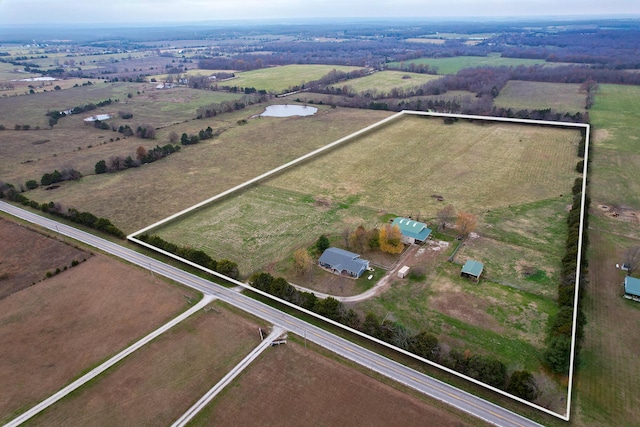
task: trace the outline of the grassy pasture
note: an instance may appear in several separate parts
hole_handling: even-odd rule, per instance
[[[614,267],[616,263],[622,263],[625,248],[640,245],[640,224],[606,216],[599,210],[598,204],[628,208],[637,211],[640,207],[640,180],[635,172],[640,163],[640,151],[638,147],[638,125],[640,117],[640,106],[637,101],[640,91],[637,86],[601,85],[590,113],[592,124],[591,166],[590,177],[592,203],[590,222],[589,276],[584,294],[584,311],[588,322],[586,326],[580,366],[576,380],[574,414],[574,423],[581,426],[636,425],[640,415],[640,384],[637,380],[640,373],[635,363],[640,347],[637,331],[640,320],[640,304],[621,298],[624,273]]]
[[[237,78],[224,83],[230,86],[251,87],[278,93],[285,91],[289,87],[300,85],[306,82],[318,79],[335,69],[335,70],[348,72],[359,68],[360,67],[324,65],[287,65],[283,66],[273,67],[249,71],[240,73],[236,73]]]
[[[420,214],[432,218],[443,205],[429,195],[436,194],[443,196],[444,202],[453,204],[457,209],[479,214],[486,210],[551,198],[568,193],[575,177],[576,147],[579,136],[578,131],[511,124],[493,124],[483,125],[462,121],[446,126],[441,119],[408,116],[327,153],[307,164],[274,178],[271,185],[294,190],[304,188],[306,193],[329,200],[350,197],[356,199],[358,205],[402,215]]]
[[[149,123],[156,127],[165,126],[195,118],[197,109],[201,106],[224,101],[238,99],[241,95],[222,92],[196,90],[182,87],[166,90],[156,90],[154,84],[124,83],[108,83],[100,82],[90,86],[79,87],[53,92],[53,85],[50,92],[11,98],[0,98],[1,122],[10,130],[16,124],[29,124],[33,128],[37,126],[48,128],[47,112],[53,110],[63,110],[109,99],[121,101],[86,113],[60,119],[56,126],[70,130],[77,127],[77,119],[104,112],[117,114],[119,110],[131,111],[135,115],[130,121],[137,123]],[[128,99],[128,93],[133,96]],[[80,83],[87,81],[83,79]]]
[[[400,120],[287,171],[259,185],[161,227],[157,232],[167,240],[202,248],[219,258],[227,257],[238,260],[245,274],[287,256],[295,248],[307,245],[321,234],[338,234],[346,227],[354,228],[361,223],[371,226],[381,221],[378,215],[388,212],[434,218],[442,204],[428,195],[440,194],[458,209],[482,215],[489,208],[499,210],[486,227],[499,237],[509,237],[513,244],[527,244],[534,249],[524,247],[519,255],[536,254],[536,263],[552,277],[556,275],[556,260],[560,255],[563,238],[554,233],[561,228],[566,200],[554,200],[544,205],[518,209],[509,207],[554,198],[568,193],[576,173],[572,169],[578,132],[517,125],[481,125],[465,122],[447,126],[439,119],[405,117]],[[537,291],[548,296],[550,291],[544,288]],[[511,209],[510,216],[498,212]],[[506,250],[512,261],[514,252]],[[420,171],[410,175],[407,170]],[[550,245],[552,250],[541,250]],[[492,259],[488,249],[485,255]],[[384,152],[384,162],[379,161]],[[509,222],[499,218],[511,218]]]
[[[545,64],[545,60],[512,58],[505,58],[495,55],[490,55],[485,57],[467,56],[463,56],[447,58],[420,58],[402,62],[405,64],[413,63],[417,64],[427,64],[431,67],[437,67],[439,74],[455,74],[461,69],[474,67],[487,66],[491,67],[529,65]],[[387,65],[391,68],[400,66],[400,62],[393,62]]]
[[[395,88],[410,88],[419,86],[427,82],[438,78],[438,76],[424,74],[412,73],[397,71],[381,71],[367,76],[342,82],[336,87],[350,86],[354,92],[362,93],[367,91],[388,92]],[[407,76],[411,78],[403,78]]]
[[[495,105],[499,107],[510,108],[515,111],[522,109],[545,109],[549,108],[561,112],[568,112],[572,113],[585,111],[586,93],[579,90],[580,84],[531,82],[510,80],[500,92],[499,96],[494,101]]]
[[[338,234],[346,227],[355,228],[360,224],[375,224],[379,218],[375,211],[362,207],[352,207],[345,203],[333,203],[330,207],[316,203],[315,199],[306,194],[264,185],[260,185],[193,213],[172,223],[158,228],[153,231],[168,241],[201,249],[218,259],[227,258],[238,261],[242,273],[246,275],[265,267],[267,263],[279,260],[297,248],[307,246],[320,234]]]
[[[28,425],[168,425],[180,416],[250,352],[259,342],[258,328],[259,324],[245,318],[223,304],[214,302],[210,311],[200,311],[163,334],[155,340],[133,354],[104,374],[49,408],[32,420]]]
[[[426,329],[439,336],[440,340],[454,348],[470,349],[471,353],[492,355],[513,368],[518,367],[537,372],[540,367],[538,355],[541,350],[548,318],[557,312],[556,304],[551,300],[483,279],[479,284],[459,277],[460,265],[445,263],[429,274],[426,281],[396,283],[379,297],[359,304],[357,309],[365,313],[371,311],[383,317],[388,315],[412,330]]]
[[[92,174],[96,161],[117,154],[134,154],[138,145],[166,143],[170,131],[193,133],[210,125],[214,129],[228,129],[218,138],[183,148],[181,152],[146,166],[117,173],[84,176],[81,181],[65,183],[53,192],[40,189],[27,193],[29,197],[40,202],[56,201],[109,218],[116,225],[127,232],[132,232],[243,182],[388,116],[389,112],[373,112],[362,110],[321,108],[319,113],[312,117],[272,118],[253,119],[243,126],[237,126],[238,119],[246,119],[263,111],[265,105],[256,105],[244,110],[205,120],[190,121],[166,128],[158,132],[158,139],[154,141],[132,138],[77,151],[77,143],[69,144],[64,156],[55,147],[47,148],[54,141],[35,146],[31,143],[22,147],[15,141],[16,150],[23,148],[30,150],[44,149],[59,153],[56,157],[50,156],[46,163],[19,165],[21,161],[35,157],[34,153],[17,158],[2,172],[8,175],[16,176],[16,180],[1,179],[11,182],[22,183],[25,179],[38,178],[45,172],[68,165]],[[32,132],[0,132],[2,138],[9,134],[30,136]],[[109,137],[121,134],[95,130]],[[34,167],[23,174],[18,172],[26,167]],[[59,139],[60,147],[65,147],[64,139]]]

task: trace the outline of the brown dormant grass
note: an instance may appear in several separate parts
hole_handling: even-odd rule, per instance
[[[34,421],[33,425],[63,425],[67,426],[106,425],[169,425],[179,417],[234,366],[242,360],[260,341],[257,324],[238,315],[234,311],[219,303],[213,303],[213,309],[197,313],[127,358],[121,363],[69,397],[48,409]]]
[[[0,376],[0,421],[7,421],[60,389],[87,370],[169,320],[186,307],[184,294],[194,297],[195,293],[170,286],[145,271],[113,260],[102,255],[95,255],[85,262],[27,289],[0,300]]]
[[[233,387],[228,388],[194,420],[193,425],[223,425],[246,426],[259,424],[263,426],[304,425],[337,425],[386,426],[390,425],[417,426],[431,425],[450,426],[485,425],[479,421],[460,414],[443,405],[427,400],[424,396],[408,393],[397,384],[379,381],[369,372],[346,365],[343,361],[324,356],[309,345],[307,349],[300,343],[289,341],[286,345],[270,348],[237,380]]]

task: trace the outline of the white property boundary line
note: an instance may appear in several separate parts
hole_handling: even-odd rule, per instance
[[[426,112],[404,110],[391,116],[289,162],[270,171],[166,218],[127,236],[129,240],[199,269],[212,275],[293,308],[357,335],[406,355],[434,367],[550,415],[569,422],[572,393],[575,357],[577,308],[579,296],[580,271],[583,240],[583,227],[584,223],[590,128],[589,124],[485,116]],[[267,178],[290,167],[313,157],[380,126],[406,115],[410,115],[500,122],[585,129],[585,145],[582,188],[577,263],[574,295],[573,318],[567,404],[565,415],[560,414],[511,394],[453,370],[339,323],[252,287],[247,284],[223,275],[139,240],[135,236],[141,234],[199,208]]]

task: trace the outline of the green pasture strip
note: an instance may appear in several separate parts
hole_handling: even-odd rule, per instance
[[[533,65],[546,64],[545,60],[531,59],[509,58],[504,58],[497,56],[459,56],[448,58],[420,58],[401,62],[405,65],[415,63],[416,65],[425,64],[438,69],[438,74],[454,74],[462,69],[466,68],[486,66],[494,67],[507,66],[517,66],[522,65],[529,66]],[[393,62],[388,64],[389,68],[400,68],[400,62]]]
[[[341,88],[348,86],[353,91],[360,93],[369,92],[373,91],[379,93],[386,93],[395,88],[402,89],[408,89],[420,86],[432,80],[440,78],[434,75],[404,72],[400,71],[381,71],[367,76],[338,83],[330,86]]]
[[[333,70],[348,72],[359,69],[359,67],[326,65],[284,65],[286,66],[273,67],[254,70],[235,74],[238,78],[221,83],[229,86],[248,87],[280,93],[287,90],[287,88],[300,85],[304,83],[319,79]]]
[[[551,109],[560,112],[567,112],[572,113],[585,111],[586,96],[586,92],[580,90],[580,84],[560,83],[532,82],[511,80],[501,89],[499,95],[495,98],[494,102],[497,107],[510,108],[515,112],[524,109]]]

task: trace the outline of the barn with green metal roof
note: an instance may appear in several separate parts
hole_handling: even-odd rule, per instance
[[[478,282],[483,271],[484,267],[483,263],[478,261],[472,260],[467,260],[462,268],[461,272],[461,276],[474,279]]]
[[[626,276],[624,282],[624,297],[630,299],[640,302],[640,279],[635,278],[630,276]]]
[[[392,226],[398,226],[402,235],[402,242],[406,244],[423,243],[428,239],[432,231],[425,223],[420,222],[401,217],[397,217],[392,221]]]

